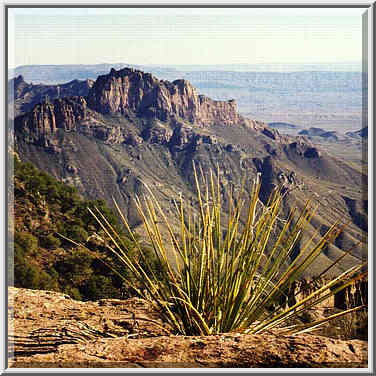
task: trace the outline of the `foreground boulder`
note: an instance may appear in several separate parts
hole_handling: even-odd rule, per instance
[[[274,334],[248,335],[235,333],[201,337],[170,336],[157,312],[142,299],[133,298],[125,300],[107,299],[94,302],[79,302],[62,293],[14,288],[9,287],[9,367],[33,368],[50,367],[116,368],[133,367],[173,368],[188,367],[219,367],[240,368],[291,367],[295,368],[340,367],[367,367],[367,342],[356,340],[346,341],[310,335],[282,336]]]
[[[310,335],[284,336],[271,333],[260,335],[247,335],[234,333],[202,337],[173,336],[168,334],[167,328],[160,319],[157,312],[144,301],[136,298],[124,300],[108,299],[95,302],[81,302],[72,300],[69,296],[59,293],[15,288],[9,287],[9,366],[25,368],[57,367],[110,368],[146,367],[159,368],[203,367],[254,368],[324,368],[360,368],[367,367],[368,342],[357,340],[346,341]]]

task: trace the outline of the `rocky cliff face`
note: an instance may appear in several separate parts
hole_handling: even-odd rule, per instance
[[[246,119],[238,115],[235,101],[216,101],[198,94],[195,88],[187,80],[178,80],[171,82],[159,80],[150,74],[128,68],[117,71],[112,69],[109,75],[99,76],[88,95],[88,104],[92,109],[101,113],[117,113],[126,114],[130,111],[135,112],[140,116],[153,117],[163,121],[178,117],[186,121],[202,126],[209,126],[216,123],[228,125],[234,125],[240,123],[247,123]]]
[[[84,81],[75,80],[61,85],[47,85],[27,83],[21,74],[8,82],[8,93],[9,113],[9,117],[13,118],[16,116],[22,115],[29,111],[31,111],[35,105],[47,100],[52,101],[56,99],[77,96],[86,96],[95,81],[88,79]]]
[[[127,68],[117,71],[113,69],[108,75],[99,76],[95,83],[87,83],[87,96],[74,96],[67,98],[60,98],[50,101],[49,92],[53,98],[57,95],[55,86],[39,91],[39,98],[44,92],[44,99],[29,112],[15,118],[15,129],[20,131],[24,140],[49,147],[59,128],[68,131],[79,131],[87,135],[95,137],[112,144],[121,143],[128,139],[130,135],[122,132],[120,128],[115,125],[109,127],[94,121],[95,113],[106,114],[120,114],[127,118],[136,116],[157,125],[146,129],[141,129],[142,135],[152,143],[168,144],[174,146],[176,141],[180,144],[191,143],[194,131],[188,130],[192,137],[187,137],[185,131],[187,122],[198,128],[203,128],[219,124],[227,126],[234,126],[242,124],[252,129],[265,129],[265,124],[244,118],[238,114],[235,101],[216,101],[198,94],[195,88],[186,80],[178,80],[171,82],[159,80],[150,74],[132,69]],[[20,75],[13,80],[14,98],[26,98],[33,85],[27,84]],[[61,85],[60,88],[71,89],[82,93],[83,87],[73,89],[72,85],[77,86],[79,81]],[[174,145],[170,143],[171,138]]]
[[[30,87],[30,85],[24,81],[24,79],[22,75],[20,75],[9,81],[8,86],[8,91],[9,99],[14,95],[15,99],[21,97],[26,90]]]
[[[33,142],[39,143],[43,145],[48,142],[49,136],[56,134],[58,129],[62,129],[66,131],[70,131],[75,130],[77,125],[80,121],[88,119],[87,103],[83,97],[72,97],[74,98],[56,99],[53,103],[49,102],[44,102],[35,106],[32,111],[15,119],[15,130],[19,132],[26,140]]]
[[[126,69],[119,71],[112,69],[109,75],[103,75],[98,77],[88,95],[88,104],[96,111],[105,114],[118,112],[123,114],[130,113],[128,111],[137,112],[144,95],[156,87],[159,81],[150,74],[136,71],[132,69]]]

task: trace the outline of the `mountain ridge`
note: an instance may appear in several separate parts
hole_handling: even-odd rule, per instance
[[[57,133],[58,128],[68,131],[76,130],[78,124],[84,121],[97,122],[97,117],[94,112],[105,115],[110,114],[120,114],[126,117],[133,115],[164,122],[171,121],[178,127],[184,128],[182,121],[198,127],[205,127],[218,123],[229,125],[240,124],[255,129],[263,129],[266,135],[275,139],[279,135],[277,131],[265,129],[268,125],[245,118],[237,113],[235,100],[223,101],[216,101],[198,94],[195,88],[186,80],[176,80],[172,82],[159,80],[150,74],[130,68],[125,68],[118,71],[112,68],[108,75],[99,76],[97,80],[91,84],[86,96],[78,96],[57,98],[52,101],[48,100],[35,105],[31,111],[15,118],[15,129],[26,135],[30,135],[30,139],[47,147],[51,144],[49,137]],[[15,91],[22,99],[22,86],[27,85],[20,75],[14,80]],[[116,142],[122,142],[126,137],[119,136]],[[172,138],[174,132],[170,131],[168,135]],[[89,129],[92,124],[87,124]],[[105,132],[101,131],[106,138]],[[113,133],[113,129],[108,132]]]
[[[34,106],[43,102],[44,101],[57,99],[74,96],[86,96],[89,90],[93,84],[92,80],[88,79],[81,81],[75,79],[60,85],[48,85],[27,83],[22,75],[18,75],[18,76],[8,81],[8,102],[9,118],[13,119],[16,117],[32,110]]]
[[[340,243],[328,246],[327,254],[321,256],[322,266],[361,240],[365,246],[363,230],[351,219],[364,214],[364,199],[360,189],[367,184],[367,177],[346,163],[327,154],[303,136],[295,137],[283,135],[259,121],[247,119],[236,113],[235,102],[203,100],[186,80],[167,82],[140,71],[126,68],[119,71],[112,70],[109,74],[99,77],[90,89],[86,97],[62,98],[36,105],[35,110],[15,118],[15,137],[17,150],[24,157],[63,181],[74,185],[88,198],[105,198],[109,204],[113,196],[134,227],[140,223],[133,201],[134,194],[141,196],[145,191],[144,183],[154,188],[157,197],[168,216],[174,212],[174,202],[182,194],[194,206],[194,181],[192,163],[199,164],[204,171],[220,171],[221,191],[238,190],[240,181],[245,177],[246,193],[250,182],[257,173],[262,173],[262,193],[260,197],[264,202],[275,185],[284,184],[287,191],[291,192],[286,199],[286,211],[291,210],[294,206],[301,207],[310,196],[316,195],[321,204],[326,203],[314,218],[314,225],[311,230],[323,228],[339,218],[353,222]],[[342,265],[354,264],[364,257],[364,249],[360,246],[353,252],[353,256],[346,256]]]
[[[172,82],[158,79],[152,75],[132,68],[127,68],[117,71],[112,68],[109,75],[103,75],[98,77],[88,95],[88,104],[94,109],[104,114],[117,112],[124,113],[130,110],[136,113],[140,112],[143,116],[153,116],[165,122],[169,116],[176,115],[192,123],[203,124],[207,125],[215,121],[230,124],[234,124],[243,120],[237,113],[235,101],[214,101],[202,95],[198,95],[196,89],[186,80],[176,80]]]
[[[235,99],[241,115],[267,122],[284,122],[298,124],[305,128],[313,126],[323,127],[332,130],[354,131],[362,127],[362,119],[361,115],[363,82],[361,72],[347,72],[341,71],[335,72],[331,68],[326,71],[295,71],[282,72],[277,69],[273,71],[263,71],[258,68],[238,71],[230,66],[223,70],[216,66],[196,67],[201,70],[186,67],[173,67],[132,65],[136,69],[151,73],[160,79],[171,81],[178,79],[188,80],[202,94],[216,100],[227,100],[231,98]],[[71,65],[22,67],[17,70],[17,74],[23,74],[25,79],[29,82],[42,82],[46,84],[61,84],[76,79],[85,80],[89,78],[94,80],[100,75],[108,74],[111,68],[121,69],[130,64],[102,64],[98,65]]]

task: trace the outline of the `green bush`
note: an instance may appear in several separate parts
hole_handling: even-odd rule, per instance
[[[46,270],[46,271],[51,277],[53,279],[57,281],[58,281],[59,277],[59,274],[53,266],[49,266]]]
[[[23,221],[19,227],[29,231],[16,231],[14,238],[14,256],[9,258],[10,269],[15,271],[15,283],[20,287],[51,289],[67,292],[76,299],[93,299],[119,296],[122,280],[101,261],[79,250],[73,248],[77,245],[58,236],[60,234],[77,243],[85,243],[89,235],[96,233],[105,238],[103,230],[87,209],[98,207],[112,226],[117,229],[123,242],[130,251],[134,248],[125,231],[119,224],[118,217],[111,211],[103,200],[90,201],[82,199],[75,188],[65,185],[46,173],[40,171],[30,163],[25,163],[15,159],[14,163],[15,191],[15,200],[21,210],[17,214]],[[53,265],[38,267],[39,256],[38,249],[39,245],[43,248],[53,250],[60,247],[73,252],[62,260],[52,261]],[[115,257],[108,251],[107,244],[92,242],[90,246],[94,252],[101,253],[110,262]],[[46,210],[46,202],[49,213],[49,221],[42,220]],[[22,210],[22,203],[33,209],[32,212]],[[35,229],[35,223],[39,221],[41,225]],[[127,272],[124,267],[121,271],[125,276]],[[29,255],[33,256],[32,260],[27,259]],[[43,201],[43,207],[38,205]]]
[[[49,249],[53,250],[59,247],[60,247],[61,243],[60,239],[56,238],[53,234],[48,234],[50,235],[45,236],[40,239],[41,246],[46,248]]]
[[[39,286],[39,281],[40,269],[39,269],[33,265],[28,264],[22,260],[17,260],[14,265],[14,283],[15,287],[28,288],[33,289],[37,289]]]
[[[100,275],[92,275],[88,282],[83,288],[83,294],[87,300],[95,301],[100,299],[111,298],[120,298],[120,293],[119,289],[116,289],[111,278]]]
[[[86,242],[88,235],[87,231],[82,227],[78,225],[72,225],[74,226],[68,228],[66,231],[67,236],[68,238],[77,242],[82,243]]]
[[[59,286],[57,280],[52,277],[38,266],[33,264],[23,257],[17,252],[14,258],[14,286],[17,287],[33,289],[50,290],[59,291]]]
[[[40,273],[38,285],[37,289],[45,290],[60,291],[60,289],[58,281],[44,270],[39,269],[39,273]]]
[[[84,285],[90,278],[94,271],[91,266],[93,259],[93,257],[83,250],[79,249],[75,249],[72,254],[59,261],[56,262],[53,267],[58,272],[61,277],[62,282],[67,281],[75,287],[79,288],[79,287]]]
[[[81,294],[80,293],[77,287],[68,286],[63,289],[63,292],[71,297],[72,299],[77,300],[82,300]]]
[[[26,253],[25,249],[22,247],[17,243],[12,243],[14,244],[10,245],[10,248],[11,250],[13,246],[13,252],[14,257],[18,257],[21,258],[25,257]]]
[[[25,232],[15,232],[14,237],[14,241],[18,246],[22,248],[25,254],[29,254],[34,252],[37,250],[38,246],[38,240],[36,237],[29,233]]]

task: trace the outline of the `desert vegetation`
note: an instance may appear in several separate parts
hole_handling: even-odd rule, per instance
[[[37,169],[30,163],[22,163],[16,157],[14,176],[15,225],[11,247],[14,251],[10,271],[14,266],[14,286],[63,292],[78,300],[92,300],[140,296],[152,302],[162,313],[172,333],[203,335],[235,331],[257,333],[276,327],[283,327],[286,332],[296,332],[316,329],[321,334],[342,338],[367,337],[366,328],[367,315],[365,306],[350,309],[348,314],[335,308],[327,315],[333,324],[328,325],[326,320],[306,319],[314,305],[337,293],[357,279],[365,277],[364,265],[355,266],[313,292],[303,300],[285,307],[286,297],[293,282],[299,279],[328,243],[333,241],[340,232],[340,224],[334,224],[323,237],[313,236],[295,259],[291,255],[316,209],[309,202],[299,215],[293,210],[288,218],[282,218],[279,208],[283,200],[282,188],[275,189],[266,206],[259,201],[260,179],[256,177],[249,197],[245,196],[245,189],[235,199],[230,191],[225,201],[220,196],[220,182],[213,173],[208,176],[194,172],[199,210],[195,211],[185,203],[183,198],[175,204],[180,225],[178,233],[149,188],[147,196],[136,198],[136,205],[149,237],[147,246],[131,228],[118,207],[118,217],[100,200],[92,201],[82,199],[75,188],[65,185]],[[160,225],[169,232],[169,241],[163,240]],[[246,223],[240,218],[247,212]]]
[[[14,224],[10,246],[10,271],[14,270],[14,275],[10,277],[10,283],[17,287],[58,291],[63,292],[79,300],[97,300],[103,298],[119,298],[127,294],[127,290],[123,285],[123,280],[105,264],[114,262],[114,256],[108,249],[108,243],[104,232],[88,210],[98,207],[106,220],[117,232],[130,253],[134,250],[133,242],[119,223],[117,216],[111,211],[103,200],[85,200],[80,196],[75,188],[61,183],[47,173],[42,172],[29,163],[24,163],[15,158],[14,163]],[[150,250],[144,249],[155,269],[158,270],[158,261],[154,260]],[[121,273],[126,276],[128,271],[122,267]]]
[[[191,210],[182,197],[176,204],[176,212],[180,225],[178,235],[151,190],[147,186],[148,194],[136,198],[136,205],[149,239],[153,252],[161,267],[157,275],[121,210],[117,207],[125,228],[140,258],[134,258],[118,231],[107,220],[99,208],[89,210],[113,244],[111,250],[118,260],[112,266],[113,270],[139,295],[148,300],[160,310],[172,333],[187,335],[207,335],[229,332],[261,333],[276,328],[285,333],[300,333],[316,329],[329,321],[364,308],[358,307],[335,313],[323,319],[303,322],[299,319],[312,308],[366,275],[365,265],[354,266],[318,288],[305,297],[286,307],[281,303],[292,283],[300,278],[326,246],[336,238],[341,231],[340,223],[333,224],[323,236],[315,234],[301,246],[300,252],[295,258],[291,257],[296,244],[300,240],[316,209],[309,201],[301,211],[294,209],[287,218],[281,218],[279,209],[284,198],[282,186],[275,188],[266,204],[262,204],[259,199],[261,185],[259,175],[255,178],[250,196],[245,198],[243,188],[235,199],[231,192],[227,192],[227,219],[223,218],[224,209],[220,181],[214,174],[197,173],[194,169],[198,206],[198,214]],[[162,240],[161,225],[168,229],[169,241]],[[246,209],[246,223],[241,223],[241,214]],[[318,277],[322,277],[336,264],[337,260]],[[117,270],[119,266],[127,268],[129,275]],[[171,261],[168,248],[172,248],[175,262]],[[135,279],[138,283],[132,284]]]

